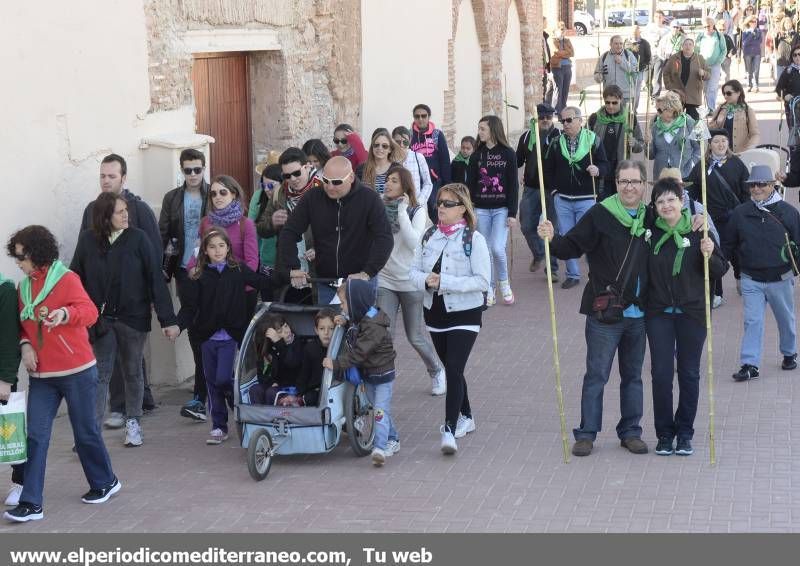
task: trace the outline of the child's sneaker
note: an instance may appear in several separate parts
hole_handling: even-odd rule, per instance
[[[135,419],[127,419],[125,424],[126,428],[125,446],[130,447],[137,447],[142,445],[142,433],[140,423]]]
[[[451,429],[445,425],[440,426],[441,438],[441,450],[443,454],[450,455],[457,453],[457,446],[455,438],[453,433]]]
[[[203,403],[196,397],[185,404],[180,411],[180,415],[184,417],[189,418],[198,422],[205,422],[207,418],[206,413],[206,409]]]
[[[377,448],[373,448],[371,455],[372,462],[375,467],[380,467],[384,465],[386,458],[386,454],[383,449]]]
[[[456,426],[455,435],[454,433],[455,438],[462,438],[468,433],[472,432],[476,430],[474,419],[470,416],[468,417],[460,414]]]
[[[218,445],[228,439],[228,434],[218,428],[214,429],[210,432],[210,437],[205,441],[209,445]]]
[[[385,456],[388,457],[394,455],[400,451],[400,444],[399,440],[389,439],[384,450]]]
[[[507,280],[500,280],[499,283],[500,290],[502,295],[504,304],[509,305],[514,304],[515,300],[513,293],[510,286],[510,282]]]

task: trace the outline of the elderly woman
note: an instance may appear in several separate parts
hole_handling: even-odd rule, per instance
[[[129,227],[127,203],[123,197],[110,193],[101,193],[93,205],[92,228],[81,233],[70,268],[79,276],[84,287],[100,313],[100,319],[91,332],[93,352],[97,359],[98,379],[95,413],[99,427],[103,418],[111,375],[118,356],[125,386],[126,446],[139,446],[143,443],[140,421],[144,386],[140,365],[146,340],[151,329],[151,303],[154,307],[165,335],[173,340],[179,333],[170,295],[160,271],[160,264],[150,250],[146,234],[140,229]]]
[[[386,128],[378,128],[373,134],[366,162],[357,167],[355,171],[356,176],[366,185],[375,189],[379,194],[383,194],[388,169],[393,165],[402,163],[398,147]]]
[[[422,203],[427,203],[430,197],[433,185],[428,164],[424,156],[417,152],[410,149],[411,131],[404,126],[398,126],[392,130],[392,137],[398,148],[397,152],[398,162],[410,172],[415,188],[417,200]]]
[[[694,51],[695,43],[691,38],[685,38],[682,43],[681,50],[670,57],[664,67],[663,76],[665,88],[677,92],[680,96],[685,106],[687,113],[695,120],[699,120],[698,107],[703,105],[703,93],[705,89],[704,81],[708,80],[710,76],[710,69],[702,56]]]
[[[456,440],[475,430],[475,422],[471,411],[464,374],[465,367],[481,326],[482,314],[491,275],[490,255],[485,238],[477,230],[477,221],[467,186],[455,183],[443,186],[437,194],[438,225],[427,230],[416,250],[410,273],[410,279],[416,289],[424,292],[424,318],[439,357],[445,368],[447,386],[445,423],[441,428],[441,451],[445,454],[454,454],[457,450]]]
[[[20,343],[23,364],[30,377],[27,410],[28,459],[25,465],[24,484],[17,506],[3,514],[6,519],[17,523],[43,519],[43,495],[46,461],[53,423],[61,401],[65,399],[77,453],[90,489],[82,498],[83,503],[103,503],[120,490],[122,484],[115,475],[97,423],[95,411],[97,383],[96,361],[87,337],[87,327],[97,322],[98,311],[82,287],[79,277],[67,269],[58,259],[58,243],[46,227],[33,225],[14,233],[8,241],[7,250],[25,276],[19,286]],[[164,285],[157,263],[157,275]],[[141,396],[137,405],[141,410]]]
[[[686,180],[690,185],[690,196],[695,200],[701,201],[702,175],[706,176],[706,201],[709,215],[724,238],[727,232],[729,220],[735,207],[749,199],[749,195],[745,183],[748,177],[748,169],[742,161],[731,152],[727,131],[723,129],[710,130],[711,137],[706,154],[706,171],[701,171],[701,163],[697,163]],[[712,280],[713,307],[715,308],[724,303],[721,278]],[[734,273],[738,279],[738,264],[734,262]]]
[[[726,129],[732,142],[731,150],[736,153],[740,153],[748,149],[755,148],[760,140],[760,133],[757,119],[754,111],[745,101],[744,89],[738,80],[729,80],[723,84],[721,89],[724,99],[723,103],[717,108],[709,122],[709,127]]]
[[[690,212],[683,207],[683,191],[679,184],[671,179],[657,181],[653,188],[652,199],[657,215],[649,241],[646,331],[650,348],[654,421],[658,442],[655,454],[669,455],[674,452],[680,455],[690,455],[694,452],[691,443],[694,432],[693,426],[698,404],[701,357],[706,336],[704,285],[704,257],[709,257],[710,276],[716,279],[723,277],[728,265],[712,237],[703,238],[702,232],[693,231]],[[677,411],[673,410],[673,383],[676,360],[679,395]],[[673,442],[677,436],[677,443],[673,449]]]
[[[698,142],[689,138],[696,122],[684,113],[679,95],[671,91],[667,91],[656,99],[656,109],[657,115],[648,131],[649,145],[649,158],[654,161],[653,168],[653,177],[657,179],[663,167],[674,167],[679,168],[683,176],[688,176],[694,166],[700,159],[700,148]]]

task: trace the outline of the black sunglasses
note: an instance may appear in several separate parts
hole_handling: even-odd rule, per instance
[[[283,173],[281,177],[285,180],[287,180],[293,177],[300,177],[302,173],[302,168],[290,173]]]
[[[420,119],[427,118],[428,116],[428,114],[414,114],[414,118],[416,119]]]
[[[386,143],[375,143],[372,145],[373,149],[381,149],[388,150],[390,147],[390,145]]]
[[[792,57],[799,56],[800,56],[800,52],[795,52],[797,53],[792,53]]]
[[[214,198],[218,196],[222,196],[223,197],[228,195],[230,191],[227,189],[223,188],[218,191],[210,191],[209,193],[211,198]]]
[[[333,143],[337,145],[342,145],[347,144],[347,139],[345,138],[340,139],[335,137],[333,139]]]
[[[448,200],[444,199],[442,200],[437,200],[437,207],[452,208],[463,205],[460,201]]]
[[[620,104],[620,101],[616,101],[606,100],[605,99],[604,104],[608,105],[612,105],[615,106]]]
[[[574,120],[578,120],[580,118],[576,117],[569,117],[567,118],[561,118],[559,119],[561,123],[571,124]]]
[[[408,147],[409,145],[409,141],[405,139],[399,139],[395,138],[394,140],[397,145],[404,147]]]
[[[186,175],[194,174],[197,175],[202,173],[204,169],[204,167],[196,167],[192,168],[188,167],[187,168],[183,168],[183,173]]]

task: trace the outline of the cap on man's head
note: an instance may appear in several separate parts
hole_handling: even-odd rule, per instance
[[[554,108],[550,105],[546,103],[540,103],[536,105],[537,111],[538,116],[554,116],[555,112]]]

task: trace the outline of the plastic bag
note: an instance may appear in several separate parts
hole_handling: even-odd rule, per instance
[[[12,392],[6,404],[0,404],[0,463],[13,464],[25,463],[27,457],[26,412],[26,399],[25,392]]]

